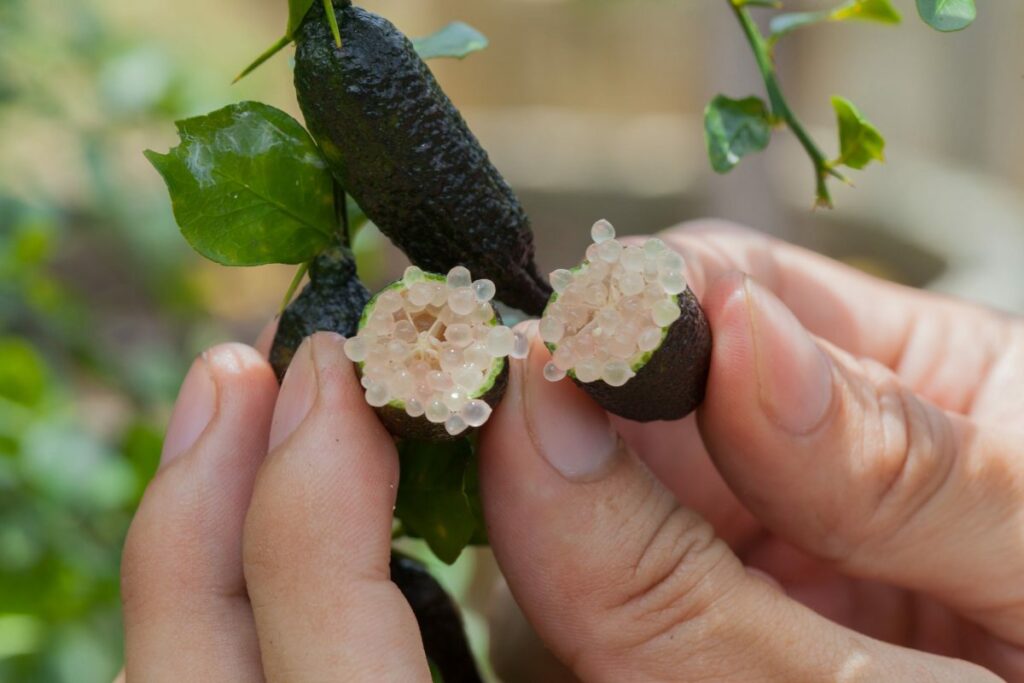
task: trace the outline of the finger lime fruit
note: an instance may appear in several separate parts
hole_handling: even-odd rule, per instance
[[[533,238],[529,220],[518,200],[406,36],[385,19],[342,0],[335,0],[334,9],[342,40],[341,49],[334,42],[321,2],[314,3],[295,35],[296,46],[294,80],[298,100],[308,128],[327,159],[334,176],[370,218],[415,264],[427,271],[444,273],[459,264],[496,284],[500,301],[538,316],[551,292],[535,266]]]
[[[296,351],[304,339],[318,331],[332,331],[347,337],[354,335],[364,308],[370,297],[369,292],[356,276],[356,266],[351,252],[344,247],[338,246],[327,250],[313,260],[309,268],[309,282],[295,300],[287,306],[281,316],[269,355],[269,359],[277,377],[281,381]]]
[[[555,290],[539,324],[539,334],[553,355],[543,372],[551,382],[569,376],[609,412],[635,421],[676,420],[688,415],[703,400],[711,356],[711,333],[706,317],[685,281],[683,259],[657,238],[625,247],[614,238],[614,228],[603,219],[592,227],[593,244],[588,247],[586,260],[575,269],[553,271],[550,282]]]
[[[383,424],[394,436],[433,441],[452,439],[485,423],[505,391],[508,375],[508,355],[525,355],[526,339],[504,326],[490,302],[496,287],[487,279],[472,281],[469,270],[458,265],[445,276],[428,273],[410,265],[402,279],[386,287],[369,301],[360,321],[358,333],[346,341],[345,354],[356,364],[367,402],[376,409]]]

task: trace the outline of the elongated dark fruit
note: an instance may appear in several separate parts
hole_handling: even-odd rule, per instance
[[[459,264],[496,283],[499,300],[533,315],[541,313],[551,290],[536,270],[530,223],[518,200],[409,41],[391,22],[342,0],[335,0],[335,15],[341,31],[342,48],[336,47],[320,2],[314,3],[296,34],[295,89],[308,129],[321,147],[338,181],[372,220],[417,265],[427,271],[444,273]]]
[[[711,330],[698,301],[684,280],[682,258],[657,239],[626,247],[615,240],[612,225],[600,220],[593,228],[594,243],[587,249],[587,260],[573,270],[558,270],[551,275],[555,291],[539,325],[539,333],[553,355],[543,372],[551,382],[569,376],[609,412],[636,421],[677,420],[694,410],[703,399],[711,358]]]
[[[271,349],[269,359],[280,382],[296,350],[306,337],[318,331],[333,331],[347,337],[355,334],[364,308],[370,297],[369,292],[356,276],[356,267],[351,253],[346,248],[339,246],[328,250],[314,259],[309,268],[309,281],[300,294],[282,313]]]
[[[426,655],[437,669],[445,683],[477,683],[481,680],[464,632],[461,616],[454,601],[420,563],[394,551],[391,558],[391,579],[399,588],[410,605],[419,625]]]

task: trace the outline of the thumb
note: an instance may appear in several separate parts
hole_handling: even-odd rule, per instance
[[[828,621],[786,597],[776,587],[749,573],[703,519],[680,504],[623,445],[603,411],[570,382],[548,383],[542,378],[547,352],[535,338],[528,359],[513,362],[508,393],[485,428],[481,444],[481,485],[490,542],[515,599],[548,648],[584,681],[705,680],[916,680],[930,675],[932,680],[990,680],[976,668],[956,661],[906,651],[863,637]]]
[[[698,413],[701,435],[716,465],[739,499],[769,528],[809,552],[836,562],[842,571],[928,593],[1010,642],[1024,642],[1024,588],[1018,578],[1024,573],[1024,546],[1016,519],[1024,507],[1024,469],[1019,456],[1019,437],[940,409],[907,389],[890,370],[871,360],[859,360],[809,334],[781,301],[754,281],[737,273],[714,282],[702,302],[716,336],[706,398]]]

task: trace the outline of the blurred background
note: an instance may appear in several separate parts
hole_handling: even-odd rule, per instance
[[[283,31],[285,0],[133,0],[0,0],[0,681],[109,681],[121,662],[118,574],[119,549],[134,507],[154,469],[171,401],[193,355],[213,342],[252,339],[276,311],[294,268],[227,269],[194,256],[177,231],[163,183],[140,154],[145,147],[163,151],[177,142],[172,121],[243,99],[259,99],[299,115],[291,85],[290,48],[238,85],[228,85],[235,73]],[[839,93],[854,101],[888,138],[887,164],[855,174],[856,189],[834,186],[835,211],[811,211],[813,182],[809,163],[790,135],[779,133],[766,153],[746,159],[729,177],[712,174],[702,145],[703,106],[718,91],[734,97],[763,93],[751,55],[724,0],[367,0],[363,3],[415,37],[460,18],[488,35],[492,47],[465,60],[432,62],[435,72],[533,216],[543,271],[578,261],[594,219],[607,216],[622,232],[649,232],[685,219],[711,215],[742,221],[897,281],[956,294],[1011,311],[1024,311],[1024,168],[1024,51],[1016,29],[1024,24],[1024,3],[986,3],[973,27],[960,34],[940,35],[917,20],[912,0],[893,0],[904,15],[904,25],[845,24],[815,27],[792,35],[779,45],[779,70],[790,101],[829,153],[837,148],[829,97]],[[376,286],[401,271],[403,260],[374,230],[366,229],[356,242],[364,279]],[[470,552],[441,578],[474,606],[484,603]],[[468,613],[478,649],[487,645],[479,613]],[[792,1],[787,9],[820,8],[834,3]]]

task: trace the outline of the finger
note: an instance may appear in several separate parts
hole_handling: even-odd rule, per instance
[[[1005,638],[1024,643],[1024,535],[1024,464],[1015,455],[1020,441],[993,428],[980,429],[967,418],[940,409],[909,392],[890,371],[871,361],[859,362],[833,346],[816,341],[778,299],[750,279],[737,274],[714,283],[704,303],[715,337],[706,400],[698,412],[703,439],[721,472],[742,501],[772,530],[812,553],[835,561],[845,572],[928,592]]]
[[[276,316],[264,326],[257,337],[254,343],[254,348],[265,358],[269,358],[270,353],[276,333],[279,321],[279,316]]]
[[[376,681],[431,680],[415,617],[397,587],[389,579],[390,535],[399,464],[394,444],[368,405],[342,348],[343,339],[334,333],[317,333],[300,346],[285,377],[274,416],[269,455],[260,472],[246,521],[244,541],[245,573],[257,625],[265,673],[269,681],[371,680]]]
[[[1003,416],[1019,416],[1024,407],[1024,394],[1007,385],[997,372],[999,361],[1011,353],[1024,354],[1021,344],[1013,345],[1009,340],[1022,338],[1022,331],[1008,317],[977,306],[877,279],[833,260],[753,231],[720,221],[699,221],[662,233],[663,239],[683,254],[691,287],[700,296],[707,285],[728,271],[744,271],[782,300],[808,330],[857,356],[869,357],[894,370],[908,386],[942,407],[966,414],[978,408],[992,406],[994,396],[1014,396],[1011,404],[984,411],[994,421]]]
[[[242,572],[241,538],[244,519],[257,469],[265,454],[277,386],[271,368],[251,347],[229,343],[212,349],[196,360],[184,382],[168,428],[159,471],[147,489],[126,540],[122,564],[122,591],[126,637],[126,679],[136,681],[179,681],[196,680],[247,681],[261,680],[257,639]]]
[[[901,680],[993,680],[975,667],[953,660],[912,653],[855,634],[823,619],[748,572],[704,521],[678,503],[621,444],[602,410],[569,382],[547,383],[541,373],[547,354],[535,339],[527,361],[514,361],[507,395],[485,428],[481,443],[481,487],[491,544],[517,603],[551,651],[585,681],[710,680]]]

